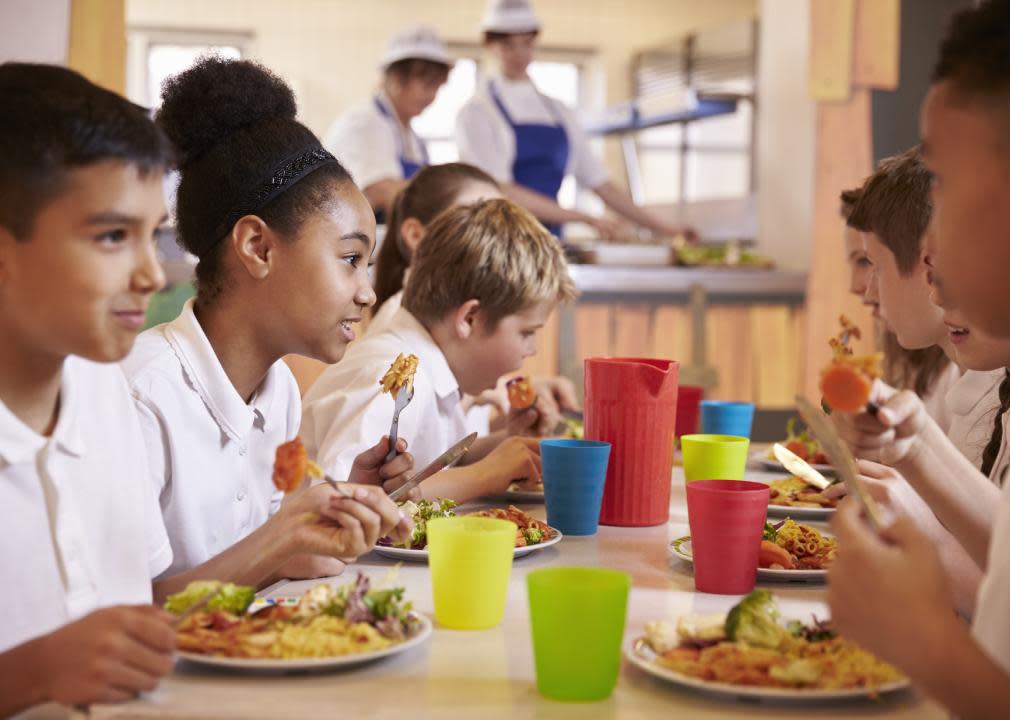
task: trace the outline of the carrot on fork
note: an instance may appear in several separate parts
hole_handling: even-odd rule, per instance
[[[850,338],[861,336],[859,329],[855,326],[844,315],[839,318],[843,329],[837,338],[832,338],[829,342],[833,352],[833,357],[830,363],[822,370],[819,384],[824,404],[832,409],[844,412],[854,413],[864,410],[875,415],[877,408],[870,400],[874,381],[881,376],[882,354],[878,352],[863,356],[855,356],[849,345]]]

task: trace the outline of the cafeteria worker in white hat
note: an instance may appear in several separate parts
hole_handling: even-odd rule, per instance
[[[389,39],[380,67],[382,74],[381,87],[375,95],[338,118],[325,135],[324,146],[345,166],[380,218],[389,208],[396,194],[417,170],[429,163],[424,143],[411,128],[411,120],[421,114],[433,101],[439,89],[445,82],[453,62],[444,43],[433,29],[423,26],[414,26],[402,30]]]
[[[559,101],[541,93],[527,74],[527,68],[534,59],[541,25],[528,0],[489,0],[482,26],[485,44],[499,60],[500,75],[485,78],[457,116],[456,137],[460,159],[484,170],[500,183],[506,196],[525,207],[538,217],[550,231],[559,236],[564,222],[584,222],[592,226],[606,239],[618,233],[618,225],[612,221],[560,206],[557,201],[558,191],[565,176],[572,173],[581,185],[592,189],[608,207],[622,217],[659,235],[674,236],[684,232],[683,228],[665,222],[647,210],[636,206],[631,197],[610,180],[606,168],[591,152],[587,137],[572,110]]]

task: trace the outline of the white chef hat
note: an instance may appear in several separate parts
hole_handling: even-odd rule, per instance
[[[485,14],[482,21],[481,30],[487,32],[515,34],[539,31],[541,24],[528,0],[488,0]]]
[[[444,42],[432,28],[421,25],[415,25],[404,29],[396,33],[389,38],[380,66],[383,71],[392,64],[401,60],[410,59],[421,59],[451,66],[453,61],[449,54]]]

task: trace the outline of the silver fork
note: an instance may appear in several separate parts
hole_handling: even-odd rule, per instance
[[[396,445],[398,438],[398,422],[400,414],[405,407],[409,404],[413,397],[414,393],[414,387],[412,383],[407,392],[401,391],[397,393],[395,400],[394,411],[389,436],[389,445],[390,449],[385,458],[384,462],[389,464],[397,455]]]

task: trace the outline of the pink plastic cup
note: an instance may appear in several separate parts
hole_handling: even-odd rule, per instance
[[[717,594],[741,595],[750,592],[755,586],[763,528],[766,520],[770,488],[762,483],[738,480],[698,480],[687,484],[686,490],[696,590],[703,592]]]
[[[678,439],[683,435],[694,434],[698,432],[700,405],[704,392],[703,388],[698,386],[680,385],[678,389],[676,412],[676,435]]]

